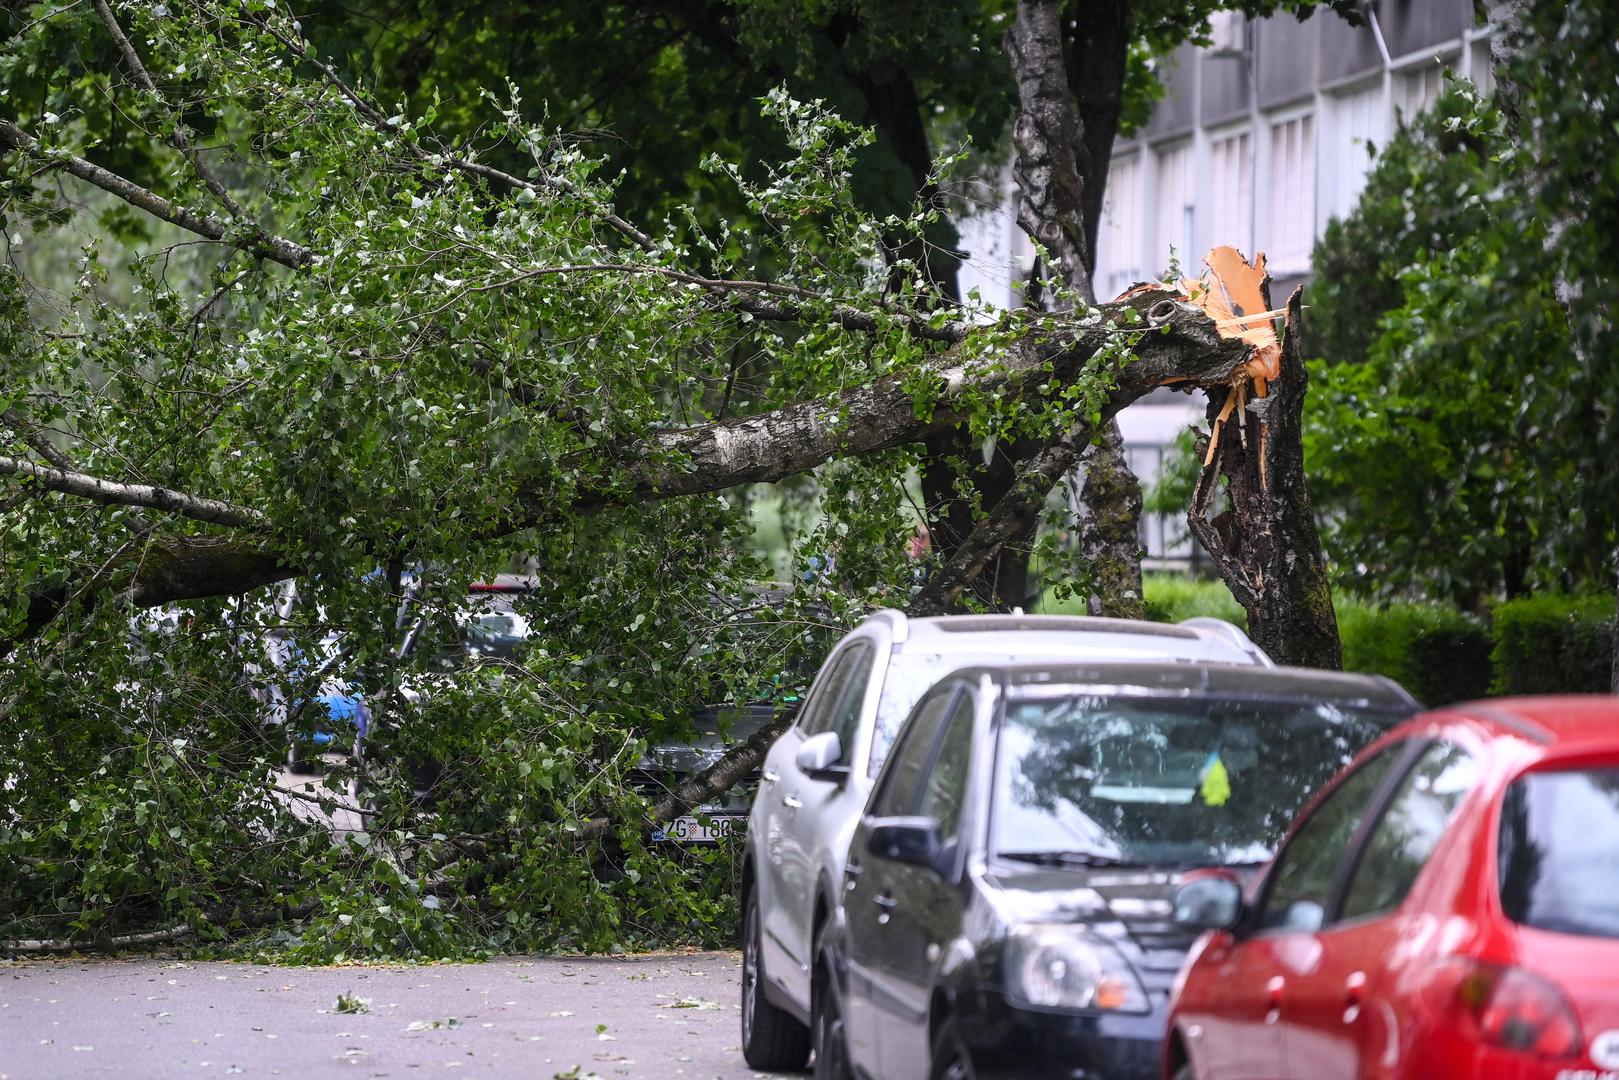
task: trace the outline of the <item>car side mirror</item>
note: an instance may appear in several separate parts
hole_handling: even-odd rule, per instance
[[[1195,929],[1231,930],[1238,924],[1243,912],[1242,888],[1238,879],[1227,871],[1212,869],[1192,872],[1184,877],[1172,895],[1174,921],[1181,926]]]
[[[892,817],[879,819],[875,822],[868,837],[866,847],[870,855],[931,870],[942,877],[947,876],[955,861],[955,843],[941,840],[938,822],[927,817]]]
[[[837,732],[820,732],[805,739],[798,750],[795,761],[799,770],[812,779],[840,782],[850,774],[850,767],[842,761],[843,755],[840,739]]]

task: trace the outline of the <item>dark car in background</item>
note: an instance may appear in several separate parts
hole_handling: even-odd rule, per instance
[[[1299,807],[1364,745],[1419,709],[1415,700],[1387,678],[1190,662],[981,667],[951,674],[920,700],[886,761],[849,850],[839,917],[822,945],[840,991],[817,1018],[817,1075],[889,1080],[984,1077],[1144,1080],[1159,1074],[1169,991],[1194,935],[1171,919],[1170,893],[1181,872],[1205,866],[1250,868],[1266,860]]]

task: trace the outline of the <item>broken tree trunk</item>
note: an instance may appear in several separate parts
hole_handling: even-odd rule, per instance
[[[1250,636],[1279,663],[1333,669],[1342,667],[1341,647],[1323,551],[1306,484],[1303,459],[1302,416],[1308,381],[1300,345],[1301,287],[1289,299],[1278,375],[1265,386],[1266,396],[1254,395],[1244,407],[1227,411],[1229,397],[1243,394],[1246,384],[1234,380],[1224,391],[1210,390],[1209,417],[1213,426],[1223,414],[1230,418],[1215,428],[1216,450],[1203,469],[1188,514],[1189,526],[1215,562],[1225,583],[1247,612]],[[1225,476],[1225,509],[1211,521],[1208,511],[1220,476]],[[1209,437],[1199,438],[1198,453],[1207,458]],[[1261,287],[1267,311],[1270,303],[1267,279]]]

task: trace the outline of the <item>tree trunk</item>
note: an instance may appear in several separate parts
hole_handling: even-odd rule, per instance
[[[1342,667],[1341,647],[1323,551],[1307,489],[1303,462],[1302,415],[1308,380],[1300,345],[1301,287],[1289,298],[1279,377],[1269,384],[1267,397],[1253,399],[1242,415],[1234,411],[1222,428],[1214,457],[1200,477],[1188,515],[1189,526],[1215,562],[1225,583],[1247,612],[1250,636],[1279,663],[1333,669]],[[1206,513],[1221,474],[1226,477],[1226,510],[1211,521]],[[1237,386],[1210,393],[1209,418],[1213,421]],[[1208,437],[1199,438],[1199,455],[1207,455]],[[1269,309],[1268,281],[1263,290]]]
[[[1079,466],[1083,478],[1079,490],[1079,552],[1089,583],[1088,609],[1091,614],[1122,618],[1143,618],[1145,613],[1141,571],[1141,548],[1139,526],[1142,504],[1141,486],[1126,462],[1122,436],[1116,420],[1110,420],[1081,456]]]
[[[1113,139],[1117,133],[1128,43],[1128,12],[1120,2],[1107,0],[1072,22],[1073,36],[1064,62],[1062,5],[1055,0],[1021,0],[1005,46],[1018,83],[1019,113],[1014,129],[1015,173],[1020,189],[1018,224],[1044,249],[1064,283],[1085,303],[1094,303],[1095,246]],[[1140,568],[1141,487],[1129,469],[1117,421],[1109,421],[1082,455],[1081,511],[1076,525],[1090,588],[1089,608],[1093,613],[1136,618],[1144,614]]]

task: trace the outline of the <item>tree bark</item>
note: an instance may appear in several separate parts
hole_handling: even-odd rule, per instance
[[[1091,614],[1122,618],[1142,618],[1145,614],[1141,569],[1140,518],[1143,502],[1140,484],[1127,465],[1122,435],[1115,420],[1110,420],[1078,460],[1082,478],[1080,489],[1079,548],[1081,561],[1089,580],[1088,610]]]
[[[1215,456],[1200,477],[1188,515],[1189,526],[1215,562],[1224,581],[1247,612],[1250,636],[1279,663],[1333,669],[1342,667],[1341,648],[1325,560],[1307,488],[1303,462],[1302,413],[1309,382],[1300,346],[1302,287],[1295,290],[1288,303],[1279,377],[1270,383],[1268,397],[1252,399],[1244,416],[1234,412],[1222,428]],[[1227,509],[1211,521],[1207,513],[1220,474],[1226,478]],[[1234,386],[1210,393],[1209,416],[1212,424]],[[1207,455],[1208,437],[1199,439],[1199,455]],[[1268,284],[1263,288],[1269,310]]]
[[[1061,4],[1056,0],[1021,0],[1006,46],[1018,84],[1020,111],[1013,131],[1018,156],[1014,170],[1020,189],[1018,224],[1047,252],[1067,287],[1084,303],[1094,304],[1095,245],[1112,144],[1119,120],[1128,36],[1128,12],[1117,0],[1111,0],[1075,19],[1071,69],[1064,60]],[[1079,459],[1086,478],[1080,489],[1079,547],[1091,584],[1090,611],[1118,617],[1140,617],[1144,612],[1140,571],[1141,490],[1126,461],[1121,433],[1111,418]]]

